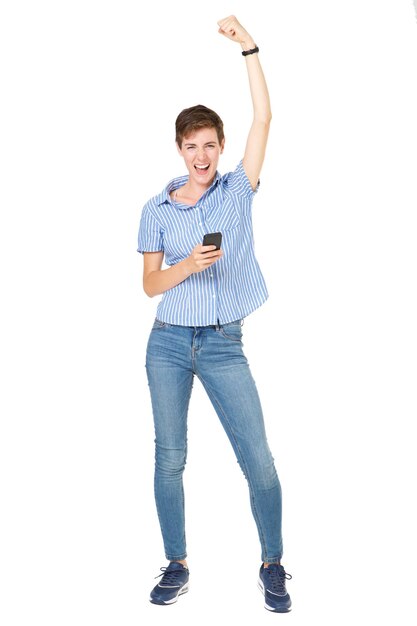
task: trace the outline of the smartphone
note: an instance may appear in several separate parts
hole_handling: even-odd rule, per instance
[[[203,241],[203,245],[214,245],[216,246],[216,250],[220,249],[221,245],[222,237],[222,233],[220,232],[216,232],[214,233],[208,233],[204,235]]]

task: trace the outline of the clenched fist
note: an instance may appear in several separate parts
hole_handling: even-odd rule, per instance
[[[218,21],[219,29],[219,33],[220,33],[235,42],[240,43],[243,49],[250,49],[255,47],[255,44],[252,38],[249,34],[243,27],[234,15],[230,16]]]

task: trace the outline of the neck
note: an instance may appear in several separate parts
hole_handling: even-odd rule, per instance
[[[175,195],[176,198],[180,198],[187,201],[186,203],[195,204],[211,185],[213,181],[208,184],[203,184],[199,185],[193,181],[188,181],[187,183],[178,189]]]
[[[213,181],[212,180],[207,184],[199,184],[198,182],[189,180],[184,186],[185,191],[186,190],[187,194],[193,197],[200,197],[208,190],[211,185]]]

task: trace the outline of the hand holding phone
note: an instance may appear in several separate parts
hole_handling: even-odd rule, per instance
[[[195,246],[188,258],[184,260],[187,264],[189,273],[194,273],[203,271],[215,263],[222,257],[223,253],[221,249],[222,234],[219,232],[214,233],[209,233],[205,234],[202,243]],[[203,250],[203,246],[215,246],[215,249],[209,250]]]

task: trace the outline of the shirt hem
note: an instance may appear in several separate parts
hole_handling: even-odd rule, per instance
[[[158,320],[164,323],[176,326],[191,327],[201,327],[221,325],[230,323],[247,317],[262,306],[269,298],[269,294],[266,294],[265,298],[260,302],[256,304],[248,310],[242,312],[236,313],[236,315],[223,317],[219,315],[217,319],[212,319],[206,323],[199,324],[194,321],[190,320],[180,323],[178,321],[168,317],[158,311],[157,312],[156,316]]]

